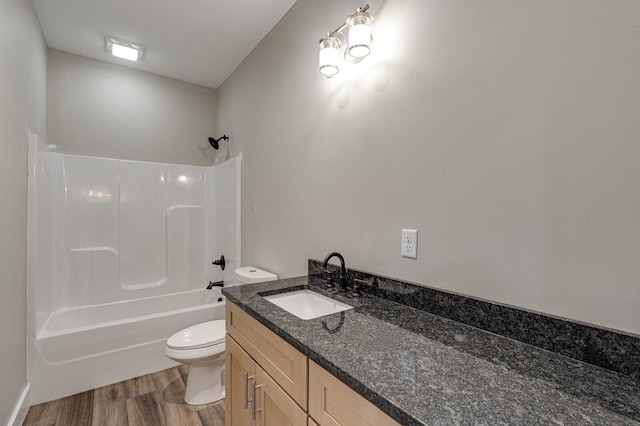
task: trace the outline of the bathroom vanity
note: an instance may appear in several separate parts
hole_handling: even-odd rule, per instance
[[[420,287],[397,284],[355,272],[365,283],[361,298],[348,298],[325,290],[321,273],[315,274],[311,266],[309,276],[223,289],[227,298],[226,413],[227,426],[248,425],[380,425],[485,424],[595,424],[640,425],[640,382],[633,371],[640,357],[640,340],[635,336],[620,336],[620,343],[605,330],[595,330],[602,343],[617,345],[614,349],[624,360],[608,369],[564,355],[456,321],[401,303],[405,295],[414,296],[422,291]],[[268,301],[265,296],[306,288],[351,305],[355,308],[304,321]],[[534,321],[527,314],[514,321],[520,327],[531,326],[529,334],[552,333],[551,327],[541,319]],[[502,308],[483,301],[488,306],[477,305],[465,299],[468,308],[458,307],[458,311],[482,311],[485,316]],[[391,285],[396,301],[379,296]],[[502,324],[505,318],[495,317],[486,322]],[[456,309],[440,301],[438,306]],[[591,352],[603,351],[597,347]]]
[[[386,426],[399,424],[389,417],[328,372],[249,315],[236,305],[227,302],[226,375],[226,425],[270,425],[275,426],[298,425],[335,425],[364,424]]]

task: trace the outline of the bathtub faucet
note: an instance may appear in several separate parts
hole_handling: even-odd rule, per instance
[[[205,288],[209,290],[210,290],[214,287],[223,287],[224,285],[224,281],[219,281],[215,282],[209,281],[209,285]]]
[[[225,270],[225,266],[226,264],[224,255],[221,255],[219,260],[216,260],[212,262],[212,264],[220,266],[223,271]]]

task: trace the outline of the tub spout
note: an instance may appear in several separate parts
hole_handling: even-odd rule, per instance
[[[224,281],[219,281],[215,282],[209,281],[209,285],[205,288],[208,290],[210,290],[214,287],[223,287],[224,285]]]

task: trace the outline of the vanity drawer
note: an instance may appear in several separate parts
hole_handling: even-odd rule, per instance
[[[309,361],[309,414],[320,426],[347,426],[351,425],[376,426],[400,426],[398,423],[324,369],[312,361]]]
[[[226,300],[226,330],[240,345],[275,381],[303,410],[307,411],[307,357],[230,301]]]

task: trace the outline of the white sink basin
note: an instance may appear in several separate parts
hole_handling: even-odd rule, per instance
[[[354,307],[309,290],[298,290],[295,291],[267,296],[262,296],[267,300],[294,315],[304,320],[312,319],[339,312],[348,310]]]

